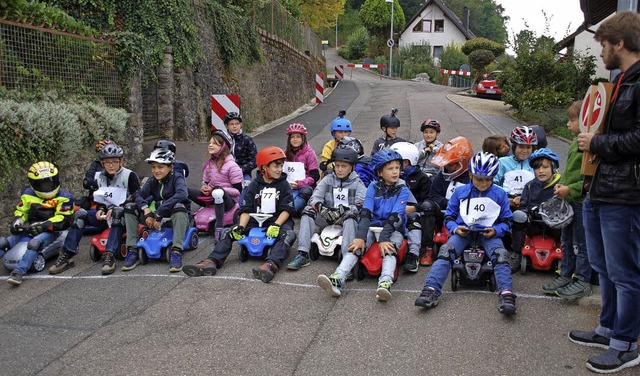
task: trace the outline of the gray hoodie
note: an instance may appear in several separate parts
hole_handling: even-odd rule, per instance
[[[315,207],[319,203],[326,207],[334,208],[334,188],[341,188],[348,191],[347,195],[350,208],[353,213],[357,213],[364,203],[364,201],[367,189],[364,185],[355,171],[352,171],[344,180],[340,180],[335,174],[328,174],[319,182],[312,195],[308,204]]]

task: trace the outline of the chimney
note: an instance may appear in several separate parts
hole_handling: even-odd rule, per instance
[[[464,7],[463,10],[463,16],[462,18],[463,26],[465,30],[469,30],[469,15],[470,13],[468,7]]]

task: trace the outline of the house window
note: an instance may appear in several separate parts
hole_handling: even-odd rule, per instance
[[[438,20],[435,20],[434,23],[434,32],[444,32],[444,20],[442,19]]]
[[[441,56],[443,52],[443,46],[434,46],[433,53],[433,57],[439,59]]]
[[[419,22],[414,26],[413,31],[416,32],[431,32],[431,20],[421,20],[421,22]]]

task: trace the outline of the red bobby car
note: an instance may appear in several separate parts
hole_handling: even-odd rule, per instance
[[[95,235],[91,237],[89,253],[91,260],[95,262],[100,261],[105,251],[108,237],[111,229],[109,227],[100,233]],[[120,252],[116,252],[114,256],[118,259],[123,260],[127,257],[128,250],[125,243],[126,239],[126,232],[123,231],[121,243],[120,248]],[[141,224],[138,224],[138,238],[141,238],[145,226]]]
[[[522,249],[521,268],[521,274],[526,274],[529,265],[533,270],[545,271],[557,269],[562,258],[562,250],[560,241],[550,236],[544,235],[536,235],[532,237],[526,236],[525,240],[525,244]]]
[[[383,259],[377,241],[374,242],[360,259],[354,268],[354,273],[356,280],[360,281],[361,280],[368,276],[375,277],[379,277],[381,273]],[[403,238],[403,242],[397,253],[397,261],[393,279],[394,283],[397,280],[399,272],[399,267],[403,264],[408,242]],[[379,229],[376,239],[382,227],[370,227],[375,233],[375,229]]]

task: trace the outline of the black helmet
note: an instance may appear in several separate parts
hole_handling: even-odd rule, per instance
[[[355,151],[358,155],[360,157],[364,155],[364,148],[362,144],[357,138],[349,136],[346,136],[341,139],[337,147],[339,149],[350,149]]]
[[[215,130],[211,132],[211,136],[212,138],[215,134],[216,135],[222,138],[224,142],[227,146],[230,150],[231,149],[232,143],[229,136],[226,132],[219,130]]]
[[[242,124],[242,119],[239,113],[235,112],[230,112],[226,114],[224,120],[223,119],[224,125],[226,125],[232,120],[236,119],[240,121]]]
[[[355,150],[348,148],[337,148],[333,150],[331,157],[331,161],[334,162],[338,161],[342,161],[350,163],[354,165],[358,162],[358,155]]]
[[[400,122],[398,118],[394,115],[390,115],[389,114],[382,116],[380,120],[380,126],[381,128],[390,127],[395,128],[400,127]]]
[[[174,153],[175,154],[177,149],[176,148],[176,144],[170,140],[162,139],[156,142],[154,146],[154,150],[157,149],[168,149]]]
[[[106,145],[101,149],[100,154],[100,159],[113,158],[122,158],[124,154],[123,149],[115,143],[111,143]]]

